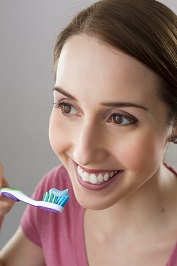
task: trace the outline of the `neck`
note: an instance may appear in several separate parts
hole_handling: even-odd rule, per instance
[[[174,193],[174,182],[176,181],[173,173],[172,173],[162,165],[153,177],[148,181],[140,188],[127,197],[123,199],[119,202],[109,208],[99,211],[87,210],[87,217],[91,217],[92,223],[98,227],[103,232],[107,232],[108,234],[123,233],[130,233],[144,232],[144,228],[146,228],[146,234],[148,231],[153,232],[152,228],[160,228],[162,224],[163,218],[169,211],[171,204],[171,197],[172,189]]]

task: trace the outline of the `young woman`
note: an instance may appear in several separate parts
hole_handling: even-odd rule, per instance
[[[50,121],[49,134],[51,146],[56,154],[62,162],[62,166],[57,167],[46,174],[34,192],[34,198],[41,199],[43,193],[53,187],[61,189],[69,188],[69,192],[71,199],[67,205],[63,214],[50,213],[33,207],[28,207],[23,215],[19,229],[1,252],[1,265],[6,266],[38,266],[42,265],[81,266],[118,266],[148,266],[177,265],[177,182],[176,171],[164,163],[164,155],[169,142],[177,143],[177,25],[177,18],[175,14],[160,2],[152,0],[103,0],[94,4],[76,16],[72,21],[59,35],[57,39],[54,54],[55,76],[55,86],[53,90],[54,102]],[[0,216],[2,220],[12,206],[13,202],[1,196]],[[7,184],[1,171],[1,185]]]

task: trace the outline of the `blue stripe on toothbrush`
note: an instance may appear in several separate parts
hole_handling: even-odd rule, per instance
[[[66,189],[61,191],[55,188],[53,188],[49,190],[49,192],[44,193],[42,200],[46,202],[49,202],[57,204],[63,207],[65,206],[70,197],[68,195],[68,189]]]

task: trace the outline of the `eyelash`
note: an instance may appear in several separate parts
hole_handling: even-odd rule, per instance
[[[60,111],[62,115],[67,116],[72,115],[71,113],[70,115],[71,109],[76,109],[69,103],[67,103],[56,101],[54,103],[53,101],[53,106],[54,108],[58,108]],[[70,107],[70,109],[68,113],[65,113],[63,109],[66,107]]]
[[[109,123],[113,122],[114,125],[117,126],[124,126],[133,125],[137,124],[138,120],[134,117],[130,117],[119,113],[115,113],[111,115],[108,120]],[[114,122],[114,117],[115,118],[118,118],[118,121],[119,123]],[[124,124],[122,124],[124,120],[124,123],[126,119],[127,122]]]
[[[110,123],[112,122],[115,126],[121,126],[136,125],[138,122],[138,120],[134,117],[127,116],[119,113],[113,113],[109,118],[107,121]],[[76,108],[71,105],[73,104],[62,102],[57,101],[53,102],[53,108],[58,108],[60,110],[61,114],[67,117],[68,116],[73,115],[75,114],[71,114],[71,110]],[[68,107],[70,108],[68,113],[65,113],[63,109],[66,107]],[[118,118],[119,123],[114,122],[114,118]],[[125,119],[127,121],[126,124],[120,124],[124,121],[125,123]],[[77,111],[76,112],[77,114]]]

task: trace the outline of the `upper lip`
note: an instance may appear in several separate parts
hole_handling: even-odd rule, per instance
[[[110,170],[96,169],[88,169],[78,164],[75,165],[80,166],[80,168],[84,170],[85,172],[90,173],[102,173],[100,172],[105,173],[110,173],[116,171],[121,171],[117,169],[116,170],[114,169]]]

